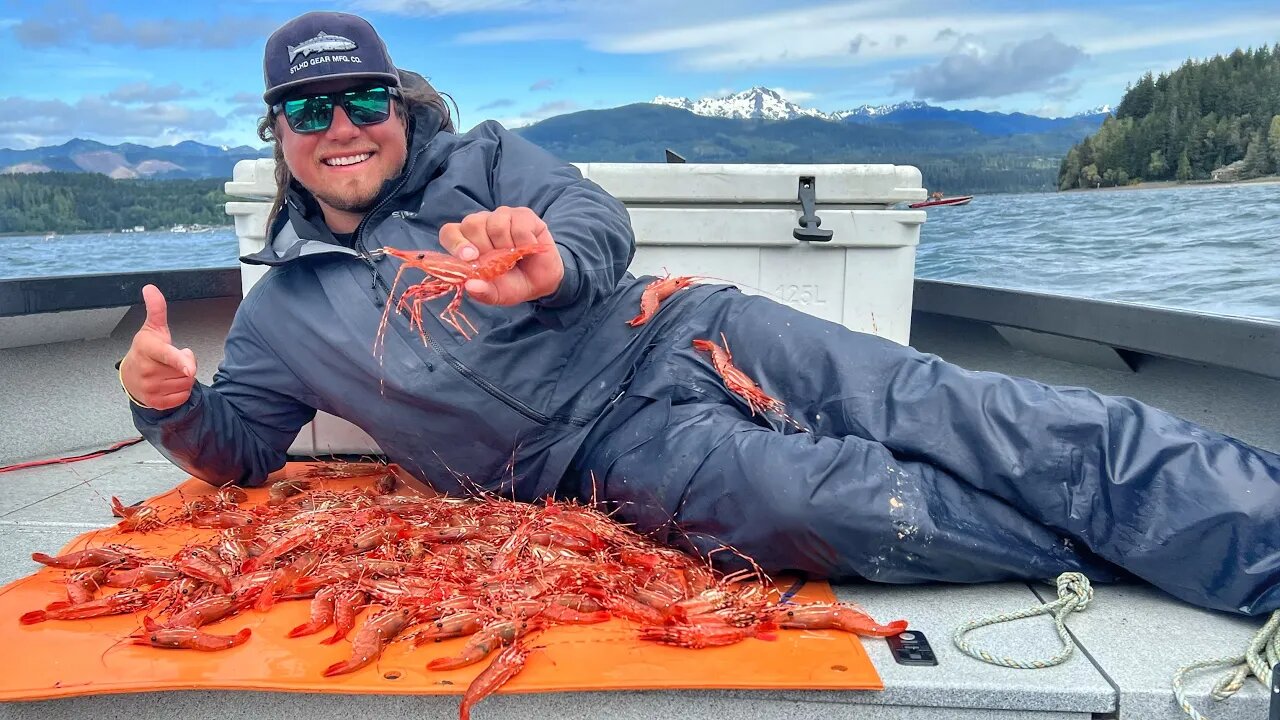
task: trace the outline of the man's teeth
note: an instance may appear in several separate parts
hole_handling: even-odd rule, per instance
[[[372,153],[364,153],[356,155],[325,159],[324,164],[331,166],[343,166],[355,164],[366,160],[371,157]]]

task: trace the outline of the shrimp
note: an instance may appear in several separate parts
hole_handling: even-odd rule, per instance
[[[378,659],[388,643],[414,620],[415,611],[411,608],[402,607],[385,611],[369,619],[356,635],[352,642],[352,657],[348,660],[332,664],[322,673],[327,677],[353,672]]]
[[[470,709],[482,699],[490,695],[516,675],[523,670],[531,650],[518,642],[503,649],[490,665],[475,678],[469,685],[460,704],[459,713],[459,720],[470,720]]]

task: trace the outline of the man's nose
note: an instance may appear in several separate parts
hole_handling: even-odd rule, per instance
[[[336,106],[333,111],[333,117],[330,126],[325,134],[331,139],[339,140],[353,138],[359,134],[359,127],[351,122],[344,109],[340,106]]]

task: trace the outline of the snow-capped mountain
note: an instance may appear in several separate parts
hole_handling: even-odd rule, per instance
[[[695,101],[688,98],[658,96],[651,103],[685,109],[697,115],[736,119],[788,120],[806,116],[824,119],[831,119],[821,111],[804,108],[784,98],[774,90],[758,86],[739,93],[719,98],[706,98]]]
[[[1113,107],[1107,103],[1099,106],[1079,112],[1071,117],[1087,117],[1097,115],[1110,115],[1113,111]]]
[[[930,107],[927,103],[920,101],[908,101],[884,105],[863,105],[853,109],[835,112],[828,115],[828,119],[837,120],[843,120],[847,118],[876,118],[885,116],[895,112],[910,110],[918,110]]]
[[[989,117],[1002,119],[1009,118],[1023,119],[1035,126],[1034,131],[1040,131],[1040,123],[1108,115],[1112,110],[1111,106],[1104,105],[1086,110],[1066,118],[1044,118],[1017,113],[988,113],[980,111],[957,111],[933,106],[921,101],[910,101],[880,105],[864,105],[851,109],[827,113],[816,109],[807,108],[786,99],[776,91],[759,85],[748,90],[723,97],[695,100],[685,97],[658,96],[651,103],[679,108],[703,116],[736,119],[788,120],[803,117],[812,117],[826,120],[867,123],[912,121],[926,119],[943,119],[963,122],[976,117],[978,126],[984,125],[983,119]]]

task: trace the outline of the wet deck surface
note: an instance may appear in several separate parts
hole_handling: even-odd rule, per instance
[[[490,698],[476,710],[475,718],[643,718],[664,717],[761,720],[802,717],[916,719],[946,718],[1049,719],[1117,717],[1123,720],[1157,720],[1184,717],[1174,701],[1170,681],[1177,666],[1196,660],[1240,653],[1263,620],[1200,611],[1140,585],[1099,586],[1091,606],[1067,621],[1078,647],[1070,660],[1060,666],[1039,670],[1017,670],[988,665],[961,654],[950,641],[953,630],[970,619],[1021,609],[1054,598],[1052,586],[1007,583],[981,586],[901,587],[865,584],[836,587],[840,598],[862,604],[877,618],[906,617],[930,638],[940,663],[935,667],[914,667],[895,664],[884,640],[862,641],[886,684],[883,692],[670,691],[509,695]],[[0,581],[7,583],[35,571],[30,552],[54,552],[80,533],[113,523],[107,501],[114,494],[128,504],[164,492],[187,478],[145,443],[93,460],[28,469],[0,475]],[[456,716],[457,697],[314,695],[286,693],[192,691],[125,695],[0,705],[0,718],[107,717],[166,716],[192,718],[316,718],[363,716],[419,718]],[[970,639],[994,654],[1048,657],[1058,649],[1058,638],[1047,615],[971,633]],[[1213,718],[1230,720],[1266,717],[1268,694],[1254,679],[1225,704],[1210,700],[1207,693],[1217,673],[1200,673],[1189,684],[1194,704]]]

